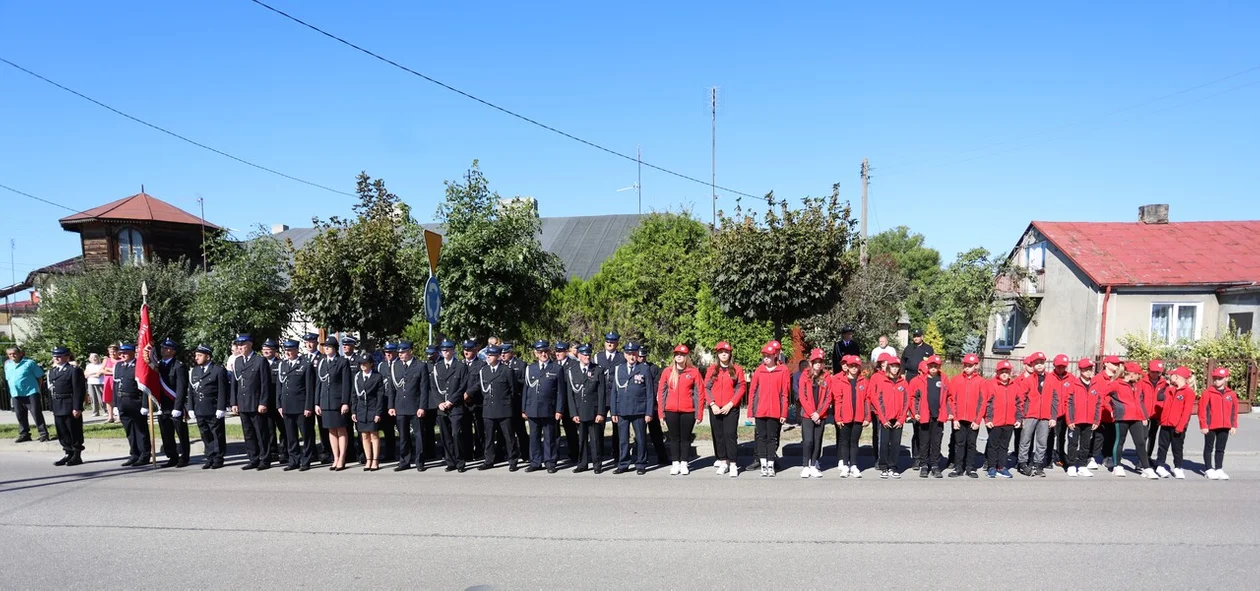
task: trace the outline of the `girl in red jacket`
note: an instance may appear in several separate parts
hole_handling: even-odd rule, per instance
[[[1087,465],[1087,459],[1090,454],[1094,431],[1100,426],[1102,406],[1098,386],[1095,382],[1094,362],[1086,358],[1078,361],[1078,376],[1066,388],[1065,412],[1064,421],[1068,429],[1067,434],[1066,462],[1068,466],[1067,473],[1069,477],[1092,477],[1093,475]],[[1088,462],[1093,462],[1093,458],[1089,457]]]
[[[673,349],[673,363],[664,369],[659,381],[657,400],[658,418],[664,422],[669,432],[669,454],[673,459],[670,475],[689,475],[689,457],[691,436],[694,426],[703,419],[704,397],[702,376],[689,359],[690,349],[683,343]]]
[[[1142,478],[1159,479],[1151,467],[1145,444],[1147,437],[1148,416],[1142,402],[1137,383],[1141,376],[1142,370],[1138,363],[1130,361],[1125,363],[1123,367],[1124,372],[1120,380],[1114,382],[1104,403],[1111,411],[1114,421],[1116,437],[1112,453],[1114,475],[1122,477],[1126,474],[1120,462],[1126,437],[1131,437],[1134,443]]]
[[[926,367],[910,383],[912,413],[918,430],[921,448],[917,456],[925,462],[920,471],[920,478],[926,478],[930,475],[936,478],[943,478],[940,468],[941,456],[941,444],[945,423],[955,420],[950,403],[947,381],[940,372],[941,360],[938,355],[930,355],[921,365]]]
[[[791,374],[785,367],[780,364],[778,359],[781,348],[777,341],[770,341],[762,349],[762,363],[754,372],[750,387],[748,417],[755,422],[755,453],[761,464],[761,476],[766,477],[775,477],[774,459],[777,453],[781,428],[787,417]]]
[[[881,471],[880,479],[901,478],[897,468],[901,447],[902,434],[909,407],[909,386],[901,372],[901,363],[899,358],[884,352],[878,359],[885,365],[885,379],[880,379],[873,395],[875,413],[879,418],[881,435],[879,445],[878,466]]]
[[[985,381],[979,371],[979,357],[974,354],[968,354],[963,357],[963,372],[953,378],[948,387],[950,406],[954,414],[953,430],[954,468],[949,477],[959,477],[964,474],[972,478],[978,478],[975,468],[975,461],[978,455],[976,444],[978,432],[983,419],[983,393]]]
[[[1006,465],[1008,457],[1008,447],[1014,430],[1022,427],[1024,397],[1023,392],[1024,384],[1022,380],[1013,380],[1011,376],[1012,366],[1008,360],[1001,360],[996,367],[996,376],[985,385],[984,392],[985,423],[988,430],[988,439],[986,443],[986,453],[989,467],[987,472],[988,478],[1013,478]]]
[[[746,389],[743,369],[732,361],[732,346],[726,342],[718,342],[715,348],[717,362],[708,367],[704,381],[706,397],[709,407],[712,436],[717,464],[717,474],[722,475],[729,472],[730,477],[738,477],[737,456],[738,447],[737,432],[739,421],[738,409]]]
[[[1185,434],[1196,396],[1194,391],[1189,386],[1189,380],[1192,374],[1190,369],[1181,365],[1167,375],[1168,386],[1161,391],[1164,400],[1159,401],[1158,454],[1155,462],[1157,475],[1164,479],[1174,475],[1176,479],[1185,479],[1182,467]],[[1173,452],[1173,466],[1171,475],[1166,467],[1165,462],[1170,444]]]
[[[823,436],[827,422],[830,422],[830,410],[832,403],[832,395],[828,386],[830,376],[825,367],[825,354],[821,348],[816,348],[811,351],[809,362],[809,368],[801,374],[797,389],[802,429],[802,461],[801,478],[822,478],[822,473],[819,465],[823,444]]]
[[[1204,438],[1204,464],[1206,468],[1205,477],[1214,480],[1229,480],[1229,476],[1223,471],[1223,462],[1226,444],[1229,436],[1235,433],[1238,425],[1238,401],[1235,392],[1228,387],[1229,369],[1221,365],[1211,372],[1211,385],[1201,395],[1199,406],[1199,425]]]
[[[841,371],[832,376],[829,388],[833,399],[833,414],[837,431],[837,442],[839,461],[839,474],[842,478],[848,476],[861,479],[861,472],[857,464],[859,442],[864,426],[870,426],[870,410],[868,398],[868,382],[861,377],[862,362],[860,356],[848,355],[841,359]]]

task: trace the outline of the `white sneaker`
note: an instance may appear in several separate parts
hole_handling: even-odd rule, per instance
[[[1219,480],[1216,470],[1212,469],[1208,469],[1205,473],[1206,478],[1210,480]]]
[[[1086,468],[1079,468],[1077,471],[1078,476],[1085,477],[1089,478],[1094,476],[1094,475],[1087,466]]]
[[[845,478],[849,477],[850,473],[850,468],[842,462],[837,468],[837,475],[841,478]]]
[[[725,474],[728,468],[728,464],[724,462],[719,462],[717,465],[716,474],[721,475]]]
[[[1121,466],[1117,465],[1112,470],[1113,474],[1118,477],[1125,477],[1126,475],[1124,470]]]
[[[823,474],[819,467],[816,465],[812,467],[812,478],[822,478]]]
[[[800,475],[801,478],[812,478],[812,468],[808,466],[804,466],[801,468]]]
[[[738,467],[735,462],[732,462],[729,467],[729,471],[728,471],[730,478],[734,478],[738,476]]]
[[[1159,478],[1170,478],[1171,474],[1165,466],[1161,465],[1155,471]]]
[[[858,479],[862,478],[862,474],[859,468],[855,465],[850,467],[850,476],[853,478],[858,478]]]
[[[672,462],[669,474],[672,475],[677,475],[680,473],[679,462]]]
[[[1073,466],[1070,466],[1067,471],[1067,476],[1072,477],[1077,477],[1078,474],[1077,467]]]
[[[680,475],[689,475],[689,463],[684,461],[679,463],[679,471]]]
[[[1230,478],[1228,474],[1222,469],[1216,469],[1217,479],[1222,480],[1229,480]]]
[[[1086,468],[1091,470],[1098,469],[1098,465],[1095,459],[1091,458]]]
[[[714,464],[714,467],[721,468],[725,466],[726,466],[727,462],[722,460],[716,460]],[[723,472],[725,471],[724,469]]]
[[[1156,480],[1160,478],[1155,471],[1149,468],[1141,470],[1141,477],[1148,479],[1156,479]]]
[[[1183,469],[1179,468],[1174,468],[1172,472],[1175,479],[1185,479],[1185,474]]]

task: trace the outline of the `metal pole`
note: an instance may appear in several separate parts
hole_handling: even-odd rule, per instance
[[[869,170],[868,160],[863,158],[860,171],[860,175],[862,184],[861,201],[861,210],[860,231],[861,235],[860,260],[860,265],[865,266],[868,260],[867,247],[868,190]]]
[[[717,86],[711,87],[711,192],[713,215],[713,226],[716,227],[716,209],[717,198],[715,186],[716,184],[716,117],[717,95]]]
[[[202,243],[203,267],[203,273],[208,273],[208,260],[206,246],[205,227],[204,204],[204,199],[198,195],[197,201],[198,200],[200,207],[201,237]]]
[[[642,161],[641,160],[641,145],[636,147],[636,160],[638,168],[638,174],[636,182],[636,188],[638,196],[638,213],[642,215],[642,203],[641,180]]]

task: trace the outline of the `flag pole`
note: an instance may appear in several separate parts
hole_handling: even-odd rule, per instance
[[[148,408],[149,429],[150,441],[151,468],[156,469],[157,465],[156,460],[155,429],[153,401],[152,393],[147,393],[146,399]],[[147,282],[142,281],[141,289],[142,299],[142,305],[147,307]],[[150,346],[141,353],[147,357],[142,361],[147,364],[151,362],[149,350],[151,349],[151,342]]]

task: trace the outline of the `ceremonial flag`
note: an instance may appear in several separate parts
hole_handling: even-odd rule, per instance
[[[137,340],[137,350],[142,357],[135,367],[135,377],[138,387],[149,396],[153,397],[155,392],[160,391],[160,378],[154,366],[157,360],[154,351],[151,332],[148,307],[147,303],[142,305],[140,313],[140,325]]]

